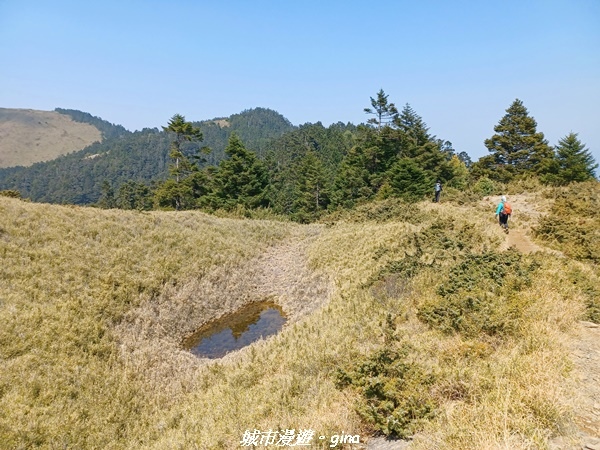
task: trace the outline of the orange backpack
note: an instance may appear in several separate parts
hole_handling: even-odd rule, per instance
[[[512,209],[509,203],[505,202],[504,201],[503,207],[501,212],[504,214],[508,215],[512,214]]]

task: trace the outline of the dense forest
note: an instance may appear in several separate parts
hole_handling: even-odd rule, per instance
[[[160,130],[155,128],[132,132],[80,111],[57,109],[75,120],[92,124],[102,131],[103,141],[49,162],[0,170],[0,189],[15,191],[35,201],[55,203],[92,204],[105,208],[146,209],[188,209],[252,211],[261,208],[303,222],[316,220],[323,212],[351,207],[367,201],[396,197],[411,202],[432,195],[434,182],[441,181],[447,198],[474,192],[489,194],[504,183],[533,178],[544,184],[562,185],[595,178],[596,163],[576,133],[570,132],[553,148],[537,128],[537,123],[519,99],[514,101],[494,129],[495,134],[484,142],[490,154],[473,163],[466,152],[456,152],[450,142],[432,135],[425,122],[408,103],[399,110],[382,89],[364,110],[369,120],[359,125],[339,123],[326,127],[320,123],[295,126],[277,112],[262,108],[247,110],[229,117],[191,123],[178,113]]]
[[[71,116],[73,120],[93,124],[103,133],[103,140],[78,151],[47,162],[34,164],[30,167],[16,167],[0,169],[0,189],[18,190],[22,196],[40,202],[76,204],[90,204],[98,202],[103,188],[107,183],[116,190],[129,189],[134,185],[143,191],[145,185],[152,186],[168,177],[170,137],[163,131],[152,127],[131,133],[121,126],[112,124],[83,112],[56,108],[56,111]],[[282,115],[270,110],[258,108],[225,118],[195,123],[202,131],[204,138],[201,146],[191,143],[185,147],[185,153],[195,153],[202,147],[210,147],[211,153],[205,154],[202,161],[197,161],[201,166],[217,164],[224,156],[224,150],[231,133],[236,133],[259,153],[263,153],[271,140],[294,128]]]

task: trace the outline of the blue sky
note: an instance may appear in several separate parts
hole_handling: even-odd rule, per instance
[[[164,125],[177,112],[192,121],[226,116],[256,107],[268,107],[281,113],[295,125],[320,121],[325,125],[340,121],[358,124],[368,119],[363,110],[381,88],[399,108],[409,103],[428,125],[432,134],[452,142],[457,151],[467,151],[474,160],[488,153],[482,141],[494,134],[493,129],[515,98],[521,99],[552,146],[571,131],[576,132],[600,163],[600,0],[396,1],[283,1],[279,0],[163,1],[48,1],[0,0],[0,107],[51,110],[57,107],[78,109],[133,130]]]

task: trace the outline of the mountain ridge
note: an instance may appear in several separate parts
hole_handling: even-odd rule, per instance
[[[30,109],[8,108],[0,108],[0,168],[16,166],[30,166],[35,163],[47,161],[72,152],[80,150],[94,143],[102,140],[102,132],[92,124],[76,121],[71,117],[56,111],[46,111]]]
[[[56,108],[55,112],[70,117],[73,121],[93,125],[102,132],[103,138],[77,151],[60,155],[55,159],[37,162],[28,167],[18,166],[0,168],[0,189],[14,189],[37,202],[88,204],[98,200],[103,182],[107,181],[116,186],[131,181],[148,183],[166,178],[169,159],[170,138],[165,132],[156,128],[145,128],[140,131],[131,132],[119,125],[114,125],[90,114],[75,110]],[[247,146],[259,154],[264,153],[270,141],[295,128],[285,117],[275,111],[265,108],[254,108],[226,117],[221,117],[194,123],[203,133],[204,139],[198,146],[208,146],[212,151],[206,158],[206,164],[215,165],[224,157],[224,150],[230,135],[235,132]],[[188,145],[187,150],[191,152],[195,151],[194,145]]]

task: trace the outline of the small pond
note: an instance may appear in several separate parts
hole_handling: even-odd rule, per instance
[[[244,347],[260,339],[270,336],[279,332],[287,320],[281,308],[272,302],[261,302],[251,304],[240,309],[235,313],[223,317],[202,327],[183,341],[183,346],[197,356],[207,358],[219,358],[230,352]]]

